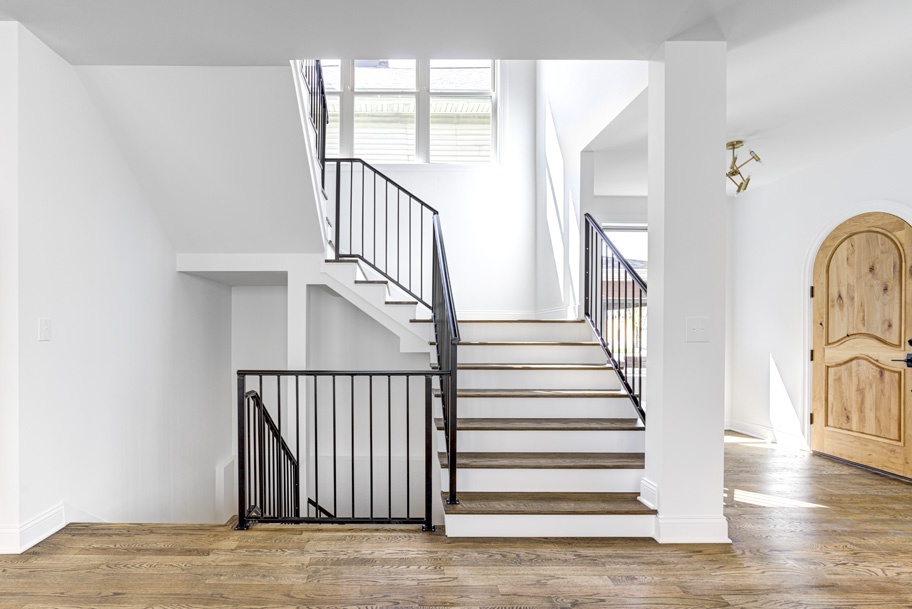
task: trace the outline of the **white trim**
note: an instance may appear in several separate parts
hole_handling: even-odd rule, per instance
[[[728,536],[728,523],[724,517],[703,518],[697,517],[664,517],[660,515],[656,517],[654,538],[660,543],[732,543]]]
[[[448,538],[465,537],[504,538],[580,537],[584,538],[607,537],[647,538],[654,537],[656,516],[650,515],[535,515],[529,514],[513,515],[465,514],[463,515],[445,515],[445,533]]]
[[[657,509],[658,503],[658,488],[656,484],[650,480],[644,477],[641,481],[640,488],[640,494],[638,498],[639,501],[651,509]]]
[[[803,320],[803,354],[807,354],[813,347],[813,299],[808,297],[810,288],[813,284],[813,268],[819,248],[832,231],[845,221],[864,213],[879,212],[895,215],[912,225],[912,208],[899,202],[886,200],[865,200],[835,211],[822,223],[815,239],[810,243],[805,256],[805,272],[803,290],[804,313]],[[812,384],[812,364],[808,357],[803,357],[804,364],[802,378],[803,390],[801,394],[804,399],[798,404],[797,413],[801,429],[808,446],[811,445],[812,426],[808,422],[813,405]]]
[[[769,442],[775,441],[775,432],[771,426],[762,425],[731,420],[725,424],[725,429],[733,431]]]
[[[542,319],[567,319],[566,307],[560,306],[552,308],[536,310],[458,310],[457,314],[460,321],[465,320],[508,320],[527,319],[531,321]]]
[[[56,506],[33,518],[18,527],[6,527],[0,528],[0,554],[19,554],[27,550],[65,527],[67,523],[64,504],[60,503]]]
[[[8,527],[0,527],[0,555],[7,554],[16,554],[20,553],[20,543],[19,545],[20,533],[18,527]]]

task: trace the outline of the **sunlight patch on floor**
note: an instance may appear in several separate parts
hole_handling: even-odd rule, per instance
[[[747,436],[725,435],[724,440],[725,444],[741,444],[764,445],[770,444],[765,440]]]
[[[752,492],[739,489],[734,489],[734,493],[733,498],[735,502],[765,507],[798,508],[818,508],[827,509],[827,506],[759,493]]]

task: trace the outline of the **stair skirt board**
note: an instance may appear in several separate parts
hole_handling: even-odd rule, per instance
[[[644,473],[642,469],[466,469],[457,468],[457,490],[469,492],[638,492]],[[441,490],[449,490],[449,470],[441,467]]]
[[[460,452],[581,452],[585,453],[602,452],[612,452],[627,453],[643,452],[645,447],[645,436],[642,430],[620,431],[563,431],[543,430],[539,431],[523,430],[508,431],[500,430],[458,430],[458,446]],[[443,431],[437,430],[437,446],[445,446]]]
[[[450,537],[606,537],[618,538],[623,537],[650,538],[654,536],[656,516],[652,515],[558,515],[512,514],[497,515],[485,514],[463,514],[459,515],[447,514],[445,518],[445,534]]]

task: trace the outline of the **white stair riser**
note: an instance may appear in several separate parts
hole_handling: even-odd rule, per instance
[[[445,528],[447,537],[653,537],[655,528],[655,515],[502,515],[470,514],[461,515],[447,514],[445,518]]]
[[[551,417],[572,418],[636,418],[636,413],[629,399],[623,396],[622,398],[459,398],[458,403],[458,417],[465,418],[545,418]],[[439,405],[436,412],[440,413]]]
[[[551,431],[527,430],[505,431],[486,430],[480,431],[459,430],[458,435],[458,451],[463,452],[600,452],[604,453],[619,452],[625,453],[636,452],[643,452],[645,448],[645,436],[643,431]],[[438,446],[445,446],[443,430],[438,430]]]
[[[608,360],[600,346],[583,345],[579,346],[562,345],[552,346],[534,345],[530,346],[510,345],[463,345],[459,347],[458,356],[461,364],[480,363],[557,363],[604,364]]]
[[[473,492],[639,492],[640,484],[644,474],[643,469],[505,469],[457,468],[457,491]],[[441,490],[448,490],[448,468],[441,468]]]
[[[609,368],[590,370],[458,370],[458,388],[463,389],[585,389],[610,390],[619,389],[621,386],[616,374]]]
[[[462,341],[474,342],[507,341],[552,341],[567,342],[590,341],[594,339],[588,323],[547,323],[537,322],[519,323],[515,322],[505,323],[490,322],[480,323],[465,322],[459,324],[460,337]]]

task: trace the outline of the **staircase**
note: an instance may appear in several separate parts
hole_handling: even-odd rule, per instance
[[[332,258],[322,265],[328,284],[398,336],[402,351],[428,352],[431,367],[439,370],[434,393],[435,440],[446,535],[453,537],[653,537],[657,513],[637,499],[646,461],[642,389],[645,366],[645,284],[587,215],[585,320],[457,320],[437,211],[361,159],[328,159],[318,151],[329,197],[326,214],[331,230],[326,249]]]

